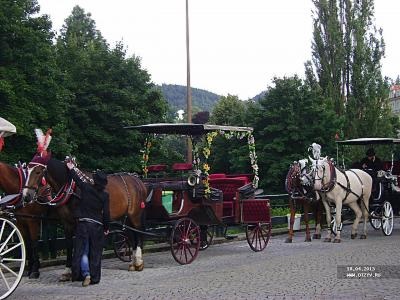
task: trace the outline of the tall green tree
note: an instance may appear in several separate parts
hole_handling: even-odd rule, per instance
[[[73,133],[71,140],[73,151],[83,168],[101,168],[109,170],[140,170],[139,148],[143,139],[134,131],[122,129],[126,126],[159,121],[165,117],[167,106],[160,93],[154,86],[150,79],[150,75],[141,68],[140,58],[135,56],[126,58],[126,52],[122,43],[117,44],[115,48],[111,49],[96,27],[90,15],[77,5],[66,20],[57,41],[57,58],[58,64],[64,75],[64,84],[72,94],[73,98],[69,104],[69,121],[68,125]]]
[[[38,16],[39,8],[37,0],[26,0],[14,1],[0,0],[0,98],[1,116],[9,120],[17,126],[17,135],[8,138],[6,151],[2,153],[2,159],[11,162],[15,162],[19,159],[30,160],[36,148],[36,141],[34,133],[35,128],[45,129],[52,127],[55,132],[60,132],[59,140],[51,144],[55,151],[67,150],[69,146],[66,142],[65,101],[69,94],[59,83],[59,72],[54,58],[55,52],[52,42],[54,35],[51,29],[51,23],[47,15]]]
[[[315,82],[312,76],[303,82],[298,76],[284,78],[274,78],[274,86],[268,88],[266,96],[257,103],[252,105],[248,114],[253,124],[260,171],[261,187],[265,190],[271,192],[284,192],[285,177],[291,162],[308,156],[307,148],[314,142],[321,144],[323,155],[334,155],[335,141],[335,134],[340,125],[340,119],[336,118],[333,108],[328,105],[322,91]]]
[[[397,120],[392,117],[388,104],[388,80],[383,77],[381,71],[381,60],[384,55],[385,46],[382,35],[382,31],[377,29],[374,23],[374,0],[368,0],[353,1],[349,0],[312,0],[315,6],[314,19],[313,60],[319,83],[327,100],[333,105],[337,116],[346,118],[343,129],[344,137],[377,136],[394,136]]]

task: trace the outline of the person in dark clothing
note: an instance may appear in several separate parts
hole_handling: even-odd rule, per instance
[[[374,171],[375,173],[378,171],[383,169],[383,164],[380,158],[376,156],[375,152],[373,148],[369,148],[366,153],[366,157],[363,158],[360,163],[363,169],[370,169]]]
[[[107,182],[107,178],[106,174],[100,171],[96,172],[93,176],[94,185],[83,181],[77,173],[77,170],[72,162],[68,162],[67,166],[72,177],[81,191],[81,198],[75,212],[75,218],[78,220],[76,229],[75,238],[74,250],[72,262],[72,281],[83,280],[82,286],[86,286],[99,283],[101,275],[101,258],[103,249],[104,237],[109,231],[109,196],[105,189]]]

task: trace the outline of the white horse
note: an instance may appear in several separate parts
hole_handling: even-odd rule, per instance
[[[322,202],[326,211],[327,224],[331,224],[331,216],[330,207],[328,202],[334,203],[336,207],[336,236],[333,242],[340,242],[342,205],[348,205],[354,212],[356,217],[352,226],[351,237],[353,240],[357,235],[358,225],[362,216],[364,217],[363,233],[359,238],[366,239],[367,223],[369,216],[368,208],[372,187],[372,177],[367,173],[358,169],[352,169],[345,171],[340,170],[334,166],[332,160],[326,158],[314,160],[310,158],[312,162],[312,168],[311,175],[313,179],[314,186],[314,190],[320,194]],[[324,241],[331,242],[331,231],[328,227],[328,234]],[[360,205],[357,203],[360,199]]]

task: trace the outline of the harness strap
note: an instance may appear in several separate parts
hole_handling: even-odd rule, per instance
[[[123,181],[126,192],[127,193],[128,201],[127,211],[129,212],[131,205],[131,199],[127,184],[124,178],[123,179],[123,174],[118,174],[118,175],[121,179]]]
[[[346,202],[345,201],[350,193],[356,196],[358,201],[362,199],[364,186],[362,181],[358,174],[352,170],[348,170],[348,171],[353,173],[357,178],[359,182],[361,185],[361,195],[358,195],[350,189],[350,183],[347,174],[341,170],[340,170],[344,175],[346,179],[347,183],[347,187],[343,186],[342,184],[338,182],[338,185],[343,188],[346,192],[346,195],[342,202]]]

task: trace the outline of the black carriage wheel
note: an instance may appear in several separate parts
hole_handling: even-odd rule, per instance
[[[247,241],[250,247],[253,251],[258,252],[264,250],[267,245],[270,238],[271,232],[271,224],[269,223],[260,223],[256,224],[248,224],[246,227],[246,235]]]
[[[392,234],[393,228],[393,220],[394,222],[393,215],[393,209],[391,203],[387,201],[384,201],[382,209],[382,230],[384,234],[384,235],[388,236]]]
[[[370,221],[371,226],[376,230],[382,229],[381,228],[382,222],[381,213],[377,210],[379,209],[375,209],[371,214]]]
[[[192,219],[188,218],[182,218],[176,222],[172,231],[171,238],[171,251],[172,255],[177,262],[182,265],[189,264],[194,261],[198,254],[200,246],[200,228]]]
[[[114,252],[115,254],[121,261],[126,262],[131,262],[132,260],[132,246],[126,233],[122,231],[116,231],[112,233],[112,240]]]
[[[201,238],[199,250],[204,250],[208,248],[212,243],[214,237],[215,231],[215,226],[201,226],[200,229],[200,234]]]
[[[26,260],[26,252],[23,238],[19,230],[14,223],[7,219],[0,217],[0,299],[4,299],[11,295],[18,286],[22,277]]]

